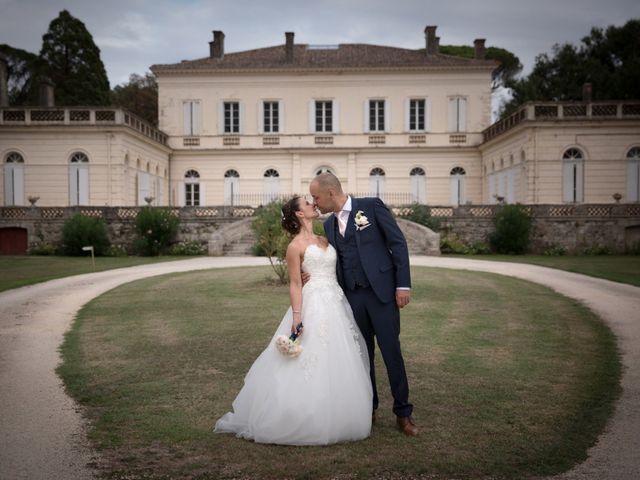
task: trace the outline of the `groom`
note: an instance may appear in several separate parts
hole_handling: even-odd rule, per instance
[[[337,278],[352,308],[355,319],[366,341],[370,362],[370,372],[373,389],[373,421],[378,402],[374,365],[374,337],[376,337],[386,366],[394,402],[393,411],[397,417],[398,428],[407,435],[417,435],[418,429],[411,417],[413,407],[409,400],[409,388],[399,340],[400,328],[400,310],[410,302],[410,276],[408,252],[406,240],[384,203],[377,198],[353,198],[345,194],[337,177],[328,172],[317,175],[310,185],[310,192],[317,207],[323,213],[334,212],[324,223],[326,237],[337,252]]]

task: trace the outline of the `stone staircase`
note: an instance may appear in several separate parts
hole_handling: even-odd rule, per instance
[[[208,251],[210,256],[252,256],[252,247],[255,242],[255,237],[251,227],[252,218],[246,218],[241,220],[228,224],[216,231],[209,240]],[[410,255],[440,255],[440,235],[421,225],[402,219],[396,219],[399,226],[406,238]]]

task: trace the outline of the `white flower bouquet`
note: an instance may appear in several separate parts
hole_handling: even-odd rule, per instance
[[[299,336],[302,329],[302,322],[296,327],[296,331],[289,336],[284,335],[280,335],[276,338],[275,343],[277,350],[282,354],[288,357],[296,357],[302,352],[302,348],[300,344],[296,341]]]

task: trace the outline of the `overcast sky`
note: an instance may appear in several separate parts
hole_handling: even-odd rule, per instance
[[[424,26],[437,25],[442,44],[471,44],[475,38],[487,38],[487,46],[499,46],[515,52],[529,73],[537,54],[550,51],[554,43],[578,43],[595,26],[621,25],[631,18],[640,18],[640,1],[636,0],[396,0],[103,0],[0,0],[0,42],[38,53],[49,23],[63,8],[84,22],[99,48],[112,86],[126,81],[131,73],[144,73],[153,63],[170,63],[207,56],[213,29],[225,32],[225,51],[230,52],[283,44],[285,31],[294,31],[296,43],[325,44],[350,43],[366,43],[411,48],[424,48]]]

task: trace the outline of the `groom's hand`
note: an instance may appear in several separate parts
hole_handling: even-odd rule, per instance
[[[398,289],[395,296],[397,305],[399,308],[403,308],[405,306],[410,303],[410,290],[404,290]]]
[[[302,272],[301,274],[302,284],[303,286],[309,281],[311,277],[310,273],[306,272]]]

